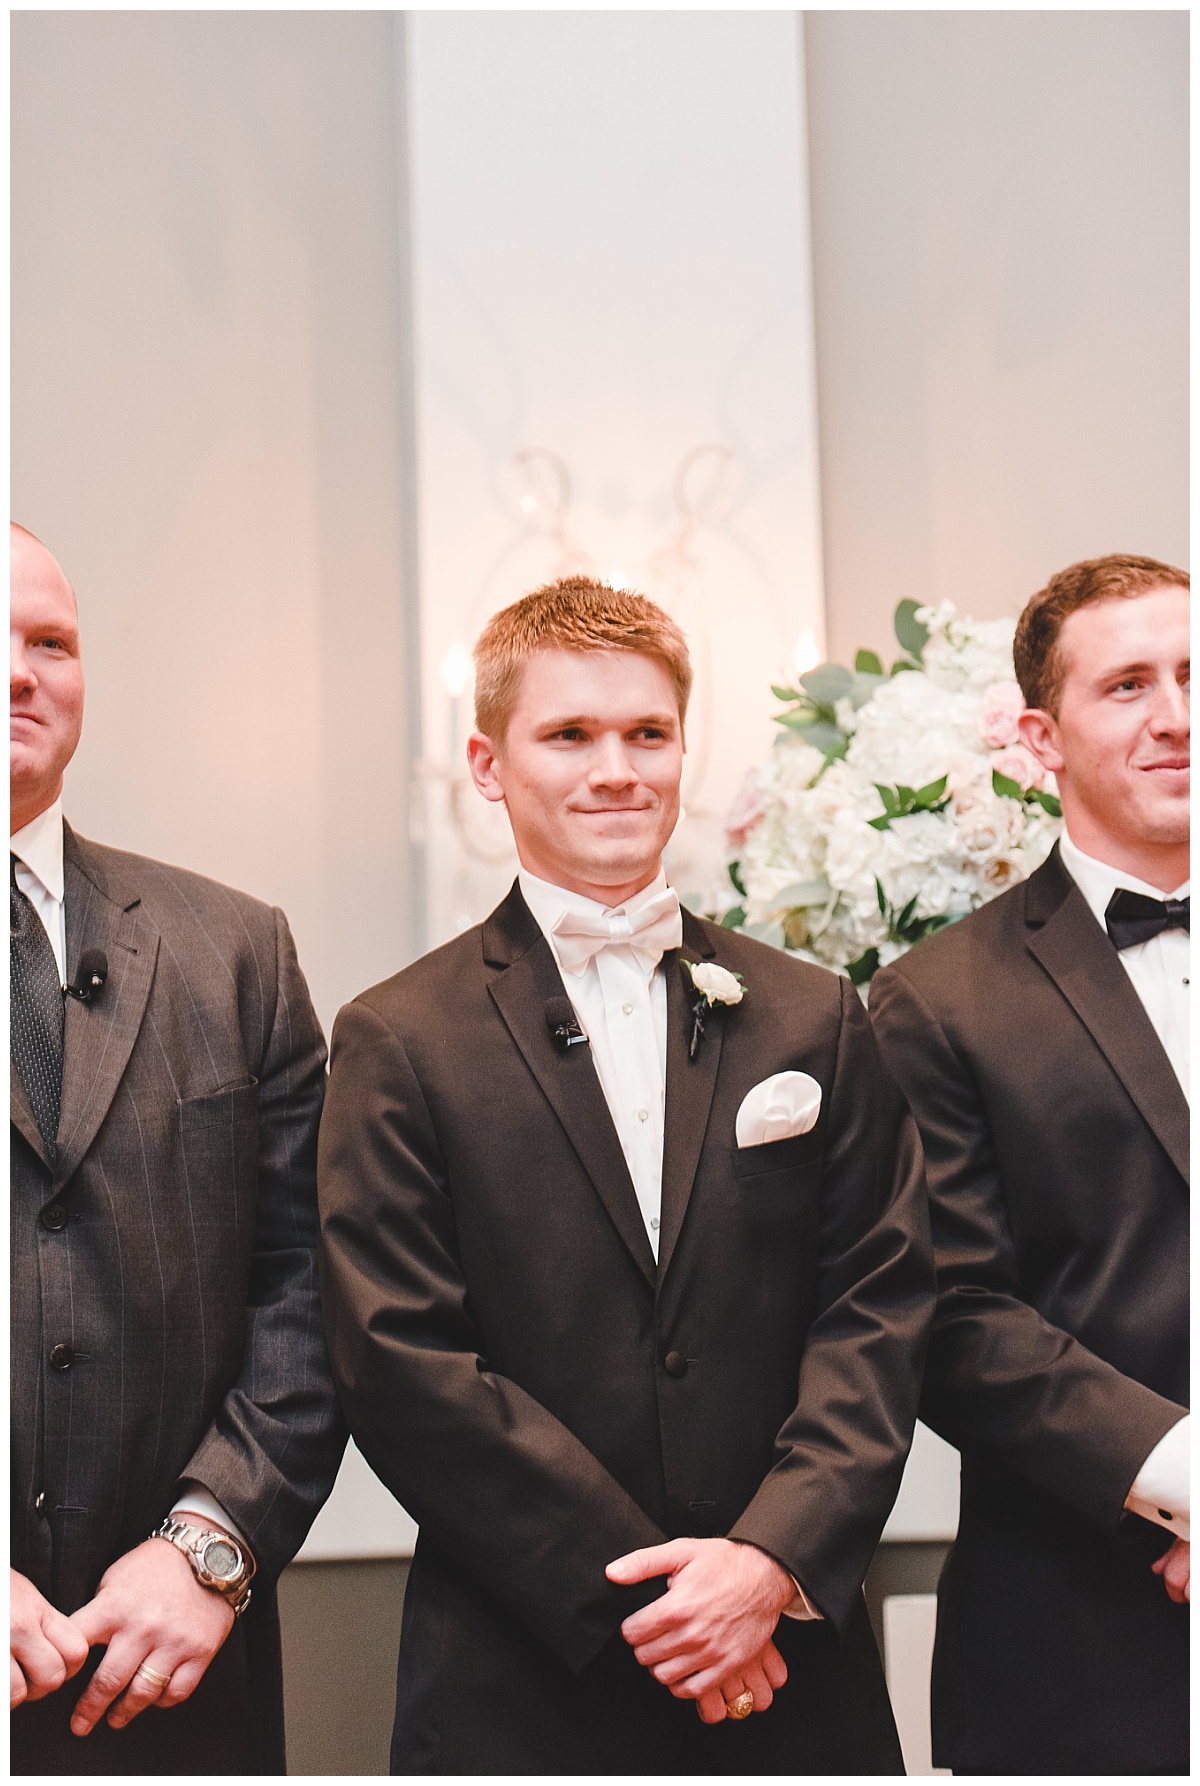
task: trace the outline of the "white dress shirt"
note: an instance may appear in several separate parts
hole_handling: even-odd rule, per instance
[[[646,970],[628,946],[608,944],[591,957],[582,970],[570,973],[564,970],[553,931],[558,918],[570,911],[597,916],[613,910],[631,915],[667,888],[665,873],[661,871],[653,883],[621,906],[611,908],[522,871],[518,879],[523,897],[549,942],[578,1021],[588,1039],[595,1068],[622,1147],[655,1259],[659,1250],[666,1072],[666,982],[659,966]]]
[[[26,895],[45,928],[55,957],[61,984],[66,985],[65,901],[63,815],[61,797],[10,838],[10,853],[18,858],[14,874],[18,887]],[[189,1513],[203,1524],[213,1522],[225,1528],[250,1552],[237,1528],[216,1499],[198,1484],[187,1484],[171,1511],[177,1518]]]
[[[1119,953],[1119,958],[1156,1031],[1189,1103],[1190,1048],[1189,1041],[1190,935],[1175,927]],[[1190,1416],[1179,1421],[1154,1448],[1136,1478],[1125,1503],[1126,1508],[1186,1540],[1190,1534]],[[1161,889],[1082,853],[1064,831],[1060,844],[1061,859],[1103,929],[1105,911],[1114,892],[1122,887],[1155,899],[1189,897],[1190,881],[1165,896]]]
[[[588,1039],[593,1062],[622,1147],[655,1260],[659,1254],[667,1049],[667,1008],[665,980],[660,965],[644,968],[630,947],[616,942],[603,945],[579,971],[565,971],[554,934],[554,925],[568,911],[595,917],[622,912],[629,916],[667,889],[665,873],[621,906],[611,908],[522,871],[518,877],[522,896],[548,941],[578,1021]],[[804,1621],[823,1618],[793,1576],[797,1596],[784,1610],[784,1616]]]

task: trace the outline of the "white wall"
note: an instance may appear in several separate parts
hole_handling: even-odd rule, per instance
[[[805,14],[826,578],[832,652],[844,660],[859,643],[888,649],[897,600],[951,600],[979,616],[1015,612],[1056,568],[1117,549],[1188,563],[1188,12],[1039,10],[848,10]]]
[[[83,743],[67,778],[67,814],[84,834],[211,873],[285,907],[326,1028],[340,1003],[408,958],[403,465],[394,21],[389,14],[16,12],[12,21],[12,512],[46,541],[78,588],[89,690]]]
[[[799,632],[820,633],[822,621],[802,92],[797,17],[784,12],[419,12],[412,16],[411,96],[426,749],[432,761],[460,772],[470,699],[453,711],[438,669],[447,651],[471,645],[488,614],[569,566],[627,580],[672,608],[689,632],[699,670],[684,795],[689,816],[677,835],[672,871],[682,891],[694,890],[720,862],[719,820],[747,768],[770,747],[771,682],[790,664]],[[485,914],[515,872],[505,819],[471,791],[460,806],[467,837],[492,863],[473,858],[447,819],[445,784],[430,783],[431,940],[439,940]],[[687,495],[712,505],[683,559],[672,483],[686,454],[710,443],[726,451],[695,466]],[[515,454],[546,448],[566,466],[573,496],[562,539],[548,524],[555,480],[544,460],[523,475]]]

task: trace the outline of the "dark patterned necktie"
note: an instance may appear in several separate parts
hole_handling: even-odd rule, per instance
[[[10,1029],[12,1062],[27,1090],[35,1119],[50,1157],[54,1156],[60,1112],[64,1027],[63,991],[52,946],[41,919],[15,879],[17,858],[10,851]]]
[[[1105,923],[1111,939],[1118,951],[1139,945],[1165,930],[1177,927],[1190,934],[1190,896],[1180,900],[1159,900],[1128,889],[1117,888],[1105,910]]]

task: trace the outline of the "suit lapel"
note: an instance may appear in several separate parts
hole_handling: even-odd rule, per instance
[[[1189,1182],[1189,1105],[1152,1024],[1113,947],[1060,860],[1057,849],[1027,885],[1026,920],[1033,931],[1027,946],[1083,1023],[1184,1179]]]
[[[588,1047],[557,1048],[544,1016],[547,1000],[564,996],[563,983],[549,945],[516,887],[484,926],[484,958],[497,970],[488,989],[515,1043],[555,1113],[632,1258],[651,1285],[655,1281],[655,1263],[626,1161]]]
[[[688,1057],[696,995],[688,970],[688,963],[711,958],[716,952],[701,924],[684,908],[684,946],[662,959],[667,991],[667,1066],[661,1218],[658,1277],[661,1284],[681,1231],[699,1161],[715,1087],[727,1014],[724,1009],[707,1013],[705,1030],[694,1059]]]
[[[66,1002],[63,1083],[54,1189],[61,1188],[83,1159],[110,1107],[126,1067],[144,1015],[157,959],[160,933],[140,908],[140,896],[130,887],[111,887],[102,867],[85,844],[64,827],[65,912],[68,979],[73,981],[79,958],[85,948],[103,949],[108,959],[108,980],[98,999],[85,1005],[70,997]]]

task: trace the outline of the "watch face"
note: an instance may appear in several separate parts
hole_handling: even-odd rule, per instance
[[[228,1542],[219,1539],[208,1544],[205,1550],[204,1565],[213,1576],[225,1580],[235,1575],[240,1567],[241,1559],[237,1550]]]

